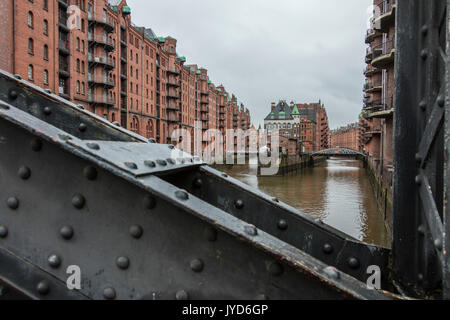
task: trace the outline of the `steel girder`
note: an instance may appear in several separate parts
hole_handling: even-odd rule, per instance
[[[393,298],[389,292],[367,289],[364,273],[370,263],[387,269],[389,250],[359,242],[278,202],[206,166],[202,162],[167,145],[157,145],[118,127],[22,80],[0,73],[0,184],[2,188],[0,203],[0,281],[14,292],[30,298],[49,299],[246,299],[260,298],[281,299],[334,299],[339,298],[378,299]],[[78,266],[81,271],[81,290],[69,290],[66,286],[68,266]]]

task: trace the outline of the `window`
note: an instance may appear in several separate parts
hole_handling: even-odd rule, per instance
[[[85,92],[85,84],[83,81],[81,84],[81,92],[84,96]]]
[[[33,28],[33,14],[30,10],[28,13],[28,26],[31,28]]]
[[[44,85],[48,85],[48,70],[44,70],[43,77],[43,79]]]
[[[76,70],[79,74],[80,70],[80,61],[78,58],[76,61]]]
[[[84,53],[85,53],[85,42],[83,39],[81,42],[81,52]]]
[[[43,54],[43,59],[48,61],[48,46],[46,45],[44,45]]]
[[[81,73],[84,74],[85,74],[85,63],[83,60],[81,63]]]
[[[33,80],[33,67],[34,66],[30,65],[28,67],[28,78],[29,80]]]
[[[28,43],[28,52],[30,55],[34,55],[34,42],[32,38],[29,38]]]
[[[43,34],[48,36],[48,22],[49,21],[45,20],[43,22]]]
[[[80,39],[78,36],[76,39],[76,50],[79,51],[80,51]]]
[[[43,8],[44,10],[48,10],[48,0],[43,0]]]
[[[81,19],[81,30],[84,34],[85,30],[85,20],[83,19]]]
[[[80,93],[80,81],[77,81],[76,84],[76,93]]]
[[[136,52],[136,63],[138,63],[138,54]]]

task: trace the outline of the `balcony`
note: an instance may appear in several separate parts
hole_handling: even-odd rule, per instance
[[[382,89],[382,81],[380,80],[376,80],[365,84],[364,87],[364,91],[369,94],[372,93],[376,92],[380,92]]]
[[[369,29],[368,29],[366,33],[365,42],[368,44],[372,42],[375,38],[382,35],[379,31],[373,28]]]
[[[102,65],[106,68],[109,69],[113,69],[114,67],[114,61],[109,57],[96,57],[90,54],[88,56],[88,62],[93,65],[98,64]]]
[[[174,68],[167,68],[166,72],[169,74],[171,74],[180,75],[180,71],[179,71]]]
[[[208,106],[201,106],[200,111],[202,113],[209,113],[209,109]]]
[[[200,101],[200,104],[209,104],[209,99],[204,97],[202,97]]]
[[[365,105],[364,110],[366,110],[370,112],[374,112],[383,110],[385,109],[385,105],[383,104],[381,100],[373,100],[375,101],[366,102]]]
[[[390,27],[394,26],[395,22],[396,8],[396,0],[383,0],[378,2],[377,6],[381,9],[380,16],[375,19],[374,24],[376,28],[380,31],[384,33],[388,32]]]
[[[378,46],[374,48],[374,52],[372,61],[371,63],[373,67],[381,69],[385,69],[393,65],[394,64],[395,54],[395,38],[391,39],[393,40],[387,41]]]
[[[364,70],[364,75],[366,75],[368,77],[381,72],[383,70],[376,68],[375,68],[371,65],[367,65],[367,66]]]
[[[70,76],[70,72],[68,63],[65,62],[60,59],[58,72],[59,72],[60,75],[67,78]]]
[[[58,44],[58,48],[60,53],[67,56],[68,55],[70,54],[70,50],[69,43],[68,41],[60,40],[59,40]]]
[[[115,86],[115,84],[113,80],[108,78],[104,76],[100,76],[88,74],[88,83],[92,84],[93,85],[98,85],[103,86],[109,88],[111,88]]]
[[[89,95],[89,102],[95,104],[100,104],[110,106],[114,106],[114,99],[108,96],[102,95],[98,94],[100,95]]]
[[[103,46],[107,51],[113,51],[115,47],[115,44],[113,40],[103,35],[98,35],[88,34],[88,40],[89,42]]]
[[[166,95],[167,98],[176,100],[179,99],[179,94],[175,92],[171,91],[168,91]]]
[[[69,4],[69,0],[58,0],[58,3],[62,5],[62,7],[67,8]]]
[[[204,122],[209,122],[209,116],[207,115],[202,115],[201,117],[201,121]],[[204,126],[203,129],[205,129]]]
[[[112,32],[114,29],[115,24],[113,19],[111,17],[107,16],[98,16],[90,14],[88,16],[88,20],[90,24],[97,24],[102,25],[107,32]]]
[[[167,81],[167,86],[170,87],[180,87],[180,82],[179,80],[169,79]]]
[[[202,90],[201,89],[200,94],[204,96],[209,96],[209,91],[207,90]]]
[[[174,103],[170,103],[170,102],[166,105],[166,109],[168,110],[179,111],[180,109],[180,108],[179,104]]]
[[[181,121],[180,119],[180,115],[176,114],[170,114],[167,118],[167,120],[168,122],[177,123]]]

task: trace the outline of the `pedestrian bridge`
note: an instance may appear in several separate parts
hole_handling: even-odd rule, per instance
[[[349,157],[353,157],[362,158],[366,156],[362,153],[358,151],[352,149],[346,148],[332,148],[330,149],[323,150],[310,154],[314,157],[323,156],[332,157],[330,156]]]

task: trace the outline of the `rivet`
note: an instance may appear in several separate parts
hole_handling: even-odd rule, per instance
[[[129,232],[132,237],[138,239],[142,237],[143,231],[142,227],[138,225],[134,225],[129,228]]]
[[[45,107],[43,111],[45,115],[50,115],[52,112],[50,107]]]
[[[14,74],[14,78],[18,80],[22,80],[22,77],[18,74]]]
[[[112,124],[118,127],[121,127],[120,123],[116,121],[115,121],[113,122],[112,123]]]
[[[148,141],[150,143],[156,143],[156,140],[153,138],[149,138]]]
[[[49,89],[45,89],[45,92],[48,94],[52,94],[52,91]]]
[[[117,258],[116,263],[117,267],[123,270],[128,269],[130,263],[128,258],[123,256]]]
[[[88,148],[95,150],[99,150],[100,148],[100,146],[96,143],[87,143]]]
[[[417,279],[419,283],[422,283],[424,278],[423,274],[421,273],[420,272],[417,276]]]
[[[15,210],[19,207],[19,200],[15,197],[11,197],[7,199],[7,205],[10,209]]]
[[[189,297],[187,292],[184,290],[181,290],[177,291],[175,296],[176,300],[188,300]]]
[[[21,179],[25,180],[29,179],[31,175],[31,171],[28,167],[24,166],[21,166],[18,171],[18,174]]]
[[[279,199],[278,198],[274,198],[271,200],[278,203],[279,201]]]
[[[204,235],[207,240],[211,242],[213,242],[217,240],[217,230],[214,228],[209,226],[207,227],[206,227],[204,231]]]
[[[74,235],[74,231],[72,227],[68,225],[64,225],[66,226],[61,227],[60,231],[60,235],[65,239],[68,240],[72,239],[73,235]]]
[[[85,132],[87,129],[87,125],[83,123],[82,122],[79,126],[79,131],[81,132]]]
[[[417,185],[421,185],[422,181],[422,179],[420,175],[417,175],[415,178],[415,182]]]
[[[98,174],[96,168],[92,166],[88,166],[83,169],[83,174],[87,179],[92,181],[96,179]]]
[[[85,109],[83,105],[80,104],[76,106],[78,107],[78,108],[82,110],[84,110]]]
[[[435,248],[439,251],[442,251],[443,247],[442,245],[442,241],[440,239],[436,239],[435,241],[434,239],[434,244]]]
[[[244,230],[248,235],[255,236],[257,235],[257,230],[255,226],[251,225],[246,225],[245,227],[244,225]]]
[[[239,199],[235,201],[235,207],[238,209],[242,209],[244,207],[244,203],[243,200]]]
[[[166,164],[168,163],[164,160],[159,159],[156,161],[159,165],[164,166],[168,165]]]
[[[331,254],[333,251],[334,250],[332,245],[328,243],[324,244],[323,248],[323,252],[326,254]]]
[[[85,203],[85,198],[80,194],[75,194],[72,199],[72,203],[74,207],[78,209],[82,209],[84,207]]]
[[[143,202],[144,208],[149,209],[153,209],[156,205],[156,200],[152,197],[148,195],[143,198]]]
[[[353,257],[350,257],[347,262],[349,267],[353,269],[355,269],[359,268],[360,264],[357,258]]]
[[[420,235],[424,235],[425,233],[425,227],[422,225],[421,224],[418,228],[418,232]]]
[[[15,90],[10,90],[8,95],[10,100],[14,100],[17,99],[18,95],[17,91]]]
[[[421,52],[421,56],[423,60],[426,60],[428,57],[428,51],[425,49],[424,48]]]
[[[189,196],[187,192],[180,190],[179,190],[175,192],[175,195],[178,199],[183,200],[185,201],[189,199]]]
[[[42,280],[37,284],[36,288],[39,294],[43,295],[47,295],[50,291],[50,286],[47,280]]]
[[[9,107],[9,106],[2,104],[0,104],[0,109],[7,110],[11,109]]]
[[[429,26],[426,25],[422,26],[421,31],[423,36],[426,36],[428,32],[428,27]]]
[[[269,300],[269,298],[264,294],[260,294],[256,296],[255,299],[256,300]]]
[[[273,261],[267,264],[267,270],[271,275],[278,276],[282,274],[284,270],[283,271],[283,266],[277,262]]]
[[[156,166],[155,162],[150,160],[146,160],[145,162],[144,160],[144,165],[145,165],[152,168],[156,167]]]
[[[280,230],[286,230],[288,228],[288,224],[286,220],[282,219],[279,220],[277,225]]]
[[[193,259],[190,263],[190,268],[195,272],[201,272],[203,270],[204,264],[202,260],[198,259]]]
[[[419,104],[420,109],[423,111],[425,111],[427,106],[427,103],[425,101],[421,101]]]
[[[8,235],[8,230],[6,226],[0,225],[0,238],[6,238]]]
[[[63,134],[58,134],[58,136],[61,140],[66,141],[71,140],[72,138],[71,136]]]
[[[37,152],[41,150],[42,148],[42,141],[39,139],[36,138],[31,141],[31,147],[33,151]]]
[[[61,260],[59,256],[55,254],[53,254],[48,257],[48,264],[53,268],[58,268],[61,264]]]
[[[138,169],[138,167],[135,163],[131,162],[125,162],[125,166],[129,168],[129,169],[136,170]]]
[[[440,107],[444,107],[445,103],[445,97],[443,95],[439,95],[437,100],[438,104]]]
[[[315,219],[315,221],[314,219],[315,223],[320,224],[324,224],[324,222],[320,219]]]
[[[114,288],[110,287],[105,287],[103,291],[103,297],[108,300],[112,300],[116,298],[116,293]]]
[[[174,149],[176,147],[172,145],[167,146],[170,148],[168,149]]]
[[[197,177],[194,181],[193,185],[195,186],[193,187],[200,188],[201,188],[203,184],[203,183],[202,179],[198,178]]]
[[[422,161],[422,158],[419,153],[416,153],[415,156],[415,160],[418,162]]]
[[[177,163],[176,162],[174,159],[170,158],[168,158],[167,161],[168,163],[173,165]]]
[[[326,275],[332,279],[334,279],[336,280],[340,278],[340,274],[336,268],[330,266],[328,267],[327,267],[323,270]]]

